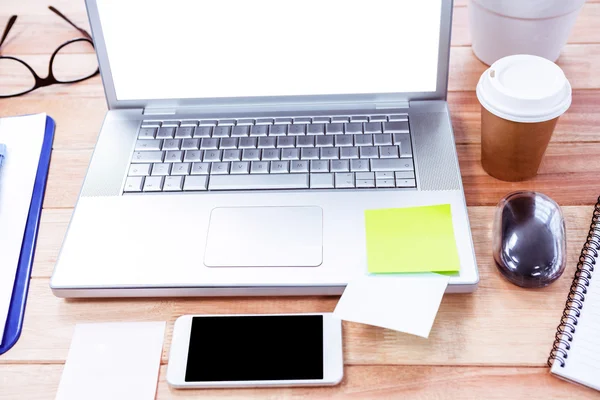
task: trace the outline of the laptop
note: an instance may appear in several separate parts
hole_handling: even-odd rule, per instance
[[[450,203],[461,271],[451,276],[447,292],[471,292],[479,280],[447,100],[452,0],[189,0],[149,1],[86,0],[109,111],[107,113],[50,283],[54,294],[61,297],[279,295],[333,295],[342,293],[346,284],[367,272],[364,210]]]

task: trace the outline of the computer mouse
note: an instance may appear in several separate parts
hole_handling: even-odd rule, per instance
[[[493,253],[495,262],[502,275],[511,282],[519,286],[529,288],[538,288],[547,286],[559,278],[565,269],[566,263],[566,239],[564,218],[561,210],[557,203],[544,194],[528,191],[520,191],[509,194],[500,201],[496,211],[493,229]]]

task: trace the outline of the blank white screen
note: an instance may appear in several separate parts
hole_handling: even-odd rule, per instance
[[[99,14],[117,99],[122,100],[344,94],[431,92],[436,89],[441,10],[441,0],[144,0],[97,0]]]

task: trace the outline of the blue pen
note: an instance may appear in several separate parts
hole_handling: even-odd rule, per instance
[[[0,167],[1,167],[3,163],[6,156],[6,145],[0,143]]]

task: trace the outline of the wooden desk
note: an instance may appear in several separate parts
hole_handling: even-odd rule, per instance
[[[173,322],[179,315],[193,313],[329,312],[333,310],[338,299],[333,297],[280,298],[63,300],[53,296],[49,288],[49,280],[106,108],[100,77],[83,83],[49,87],[15,99],[0,100],[0,116],[46,112],[57,120],[57,129],[43,216],[23,333],[17,345],[0,359],[0,399],[54,399],[75,324],[85,322],[168,320],[169,325],[163,353],[157,399],[196,398],[200,396],[238,398],[281,398],[317,397],[470,399],[513,398],[600,398],[600,393],[561,381],[548,373],[546,362],[581,247],[591,218],[592,207],[600,191],[600,0],[590,1],[586,4],[559,62],[574,87],[573,105],[559,123],[538,176],[532,180],[520,183],[503,183],[486,175],[480,165],[480,133],[479,108],[474,91],[477,80],[486,67],[473,56],[470,46],[466,0],[458,0],[455,11],[449,99],[481,280],[478,290],[472,294],[445,296],[429,340],[382,329],[351,323],[344,323],[345,379],[339,387],[322,388],[174,391],[164,382]],[[494,205],[504,194],[517,189],[534,189],[550,195],[563,207],[568,231],[568,269],[560,280],[545,290],[523,290],[508,283],[499,276],[491,257],[491,228]],[[41,75],[45,74],[50,52],[77,33],[46,8],[47,2],[39,0],[20,0],[0,7],[0,21],[3,25],[11,14],[20,14],[19,19],[3,50],[3,54],[21,56],[32,64]],[[83,0],[53,0],[53,4],[82,26],[87,26]],[[86,55],[72,54],[73,62]]]

